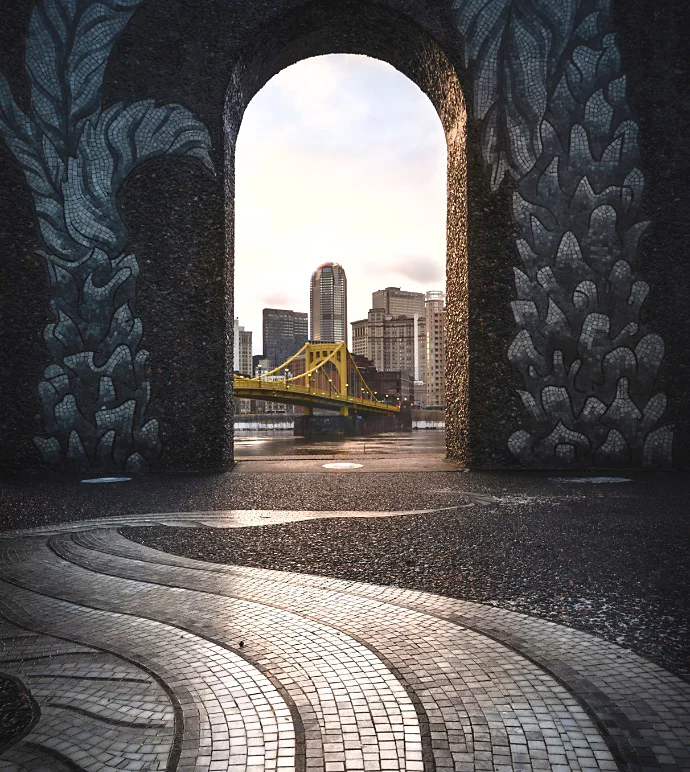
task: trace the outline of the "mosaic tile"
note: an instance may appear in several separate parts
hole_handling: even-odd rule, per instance
[[[53,703],[42,722],[1,760],[20,759],[35,744],[80,760],[102,747],[103,764],[136,744],[153,770],[161,767],[176,726],[169,690],[176,695],[185,718],[179,764],[208,768],[338,770],[513,769],[615,769],[642,762],[651,769],[681,769],[690,756],[690,686],[633,653],[580,632],[517,613],[415,591],[258,569],[205,563],[159,552],[127,540],[111,528],[88,523],[74,531],[67,525],[2,537],[0,565],[6,622],[0,628],[4,660],[40,700]],[[167,515],[123,518],[133,524],[160,521],[183,523],[186,516]],[[89,713],[88,732],[72,719]],[[156,730],[151,738],[133,739],[148,727]],[[214,524],[232,525],[232,517],[223,514]]]

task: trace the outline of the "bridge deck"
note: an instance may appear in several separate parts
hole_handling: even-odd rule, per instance
[[[258,378],[251,379],[240,376],[234,376],[234,390],[235,396],[240,398],[255,399],[329,409],[339,409],[343,407],[348,407],[363,412],[382,414],[400,414],[400,407],[379,401],[340,395],[332,390],[316,389],[284,381],[265,381]]]

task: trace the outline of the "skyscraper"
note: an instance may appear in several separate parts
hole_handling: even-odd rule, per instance
[[[251,377],[253,373],[252,358],[252,332],[240,328],[239,335],[239,365],[238,369],[241,374]]]
[[[378,371],[401,371],[414,380],[424,380],[426,368],[426,346],[425,317],[400,315],[394,316],[388,314],[381,308],[371,308],[366,319],[352,322],[352,341],[351,350],[353,354],[364,356],[372,361]]]
[[[323,264],[312,274],[310,290],[310,339],[336,342],[347,341],[347,283],[344,270],[340,264],[328,262]]]
[[[426,335],[427,341],[426,352],[427,356],[426,379],[426,404],[432,406],[446,406],[445,387],[445,294],[440,291],[431,291],[426,293],[425,309],[426,313]]]
[[[270,359],[272,367],[278,367],[296,353],[307,341],[307,314],[290,310],[265,308],[263,312],[263,349],[264,357]]]
[[[239,318],[234,318],[234,347],[233,370],[242,374],[251,376],[252,372],[252,366],[251,362],[252,354],[252,331],[246,331],[244,327],[239,325]]]
[[[236,339],[235,360],[238,363],[234,366],[235,371],[246,377],[252,377],[253,373],[252,352],[252,332],[244,329],[244,327],[238,325],[238,319],[235,325],[237,335]],[[247,413],[251,412],[251,400],[240,398],[235,398],[235,409],[237,413]]]
[[[398,287],[389,287],[372,293],[372,306],[366,319],[351,323],[352,329],[352,352],[371,359],[378,371],[400,371],[419,381],[425,379],[426,359],[425,297],[423,293],[403,291]]]

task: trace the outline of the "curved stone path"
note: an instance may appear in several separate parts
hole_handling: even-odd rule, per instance
[[[0,770],[274,770],[371,770],[450,771],[455,770],[690,770],[690,685],[653,663],[590,635],[514,612],[419,592],[305,575],[200,562],[153,550],[121,537],[117,526],[162,523],[191,526],[240,527],[316,517],[389,516],[406,513],[236,511],[126,516],[0,534],[0,670],[22,680],[40,706],[42,715],[30,732],[0,755]]]

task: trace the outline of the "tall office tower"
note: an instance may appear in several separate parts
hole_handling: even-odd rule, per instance
[[[322,264],[312,275],[310,289],[310,339],[336,342],[347,341],[347,282],[344,270],[341,265],[331,262]]]
[[[263,313],[263,353],[265,358],[269,359],[273,368],[278,367],[296,353],[307,342],[308,326],[308,318],[306,313],[280,309],[264,308]]]
[[[445,391],[445,294],[440,291],[431,291],[426,293],[425,307],[426,327],[426,357],[427,361],[426,374],[426,397],[425,404],[431,406],[446,406]]]
[[[233,356],[233,370],[242,374],[251,376],[253,370],[252,365],[252,335],[251,331],[245,331],[245,328],[239,324],[239,319],[235,317],[234,322],[233,337],[234,341]]]
[[[426,350],[425,317],[400,315],[392,316],[380,308],[371,308],[366,319],[352,322],[352,353],[370,359],[378,371],[400,371],[414,380],[424,380],[426,367]]]
[[[240,368],[240,331],[244,331],[244,327],[240,326],[238,317],[234,318],[233,331],[233,371],[238,372]]]
[[[425,293],[417,292],[402,291],[399,287],[390,287],[372,293],[372,309],[382,309],[389,315],[394,317],[399,316],[407,316],[412,317],[416,314],[420,317],[424,317],[425,311]]]
[[[240,327],[238,318],[234,318],[233,329],[233,371],[237,372],[239,369],[239,329]]]
[[[253,373],[252,348],[252,332],[246,330],[238,324],[238,320],[235,320],[235,328],[236,332],[234,356],[235,363],[234,370],[247,377],[252,377]],[[235,412],[238,414],[246,414],[252,412],[253,400],[241,398],[235,398]]]
[[[397,287],[389,287],[372,293],[372,309],[382,308],[391,317],[405,316],[414,319],[413,329],[404,336],[411,341],[414,349],[412,354],[413,360],[413,367],[409,371],[414,377],[416,381],[423,380],[426,367],[426,348],[424,323],[425,313],[425,293],[404,291]],[[424,343],[419,345],[420,339]]]
[[[239,334],[239,372],[248,377],[252,377],[253,373],[252,350],[252,331],[247,331],[240,327]]]
[[[407,374],[415,380],[424,380],[426,367],[425,300],[424,293],[403,291],[398,287],[390,287],[372,293],[372,307],[366,319],[352,323],[352,353],[365,356],[373,361],[376,368],[381,371],[400,371]]]

